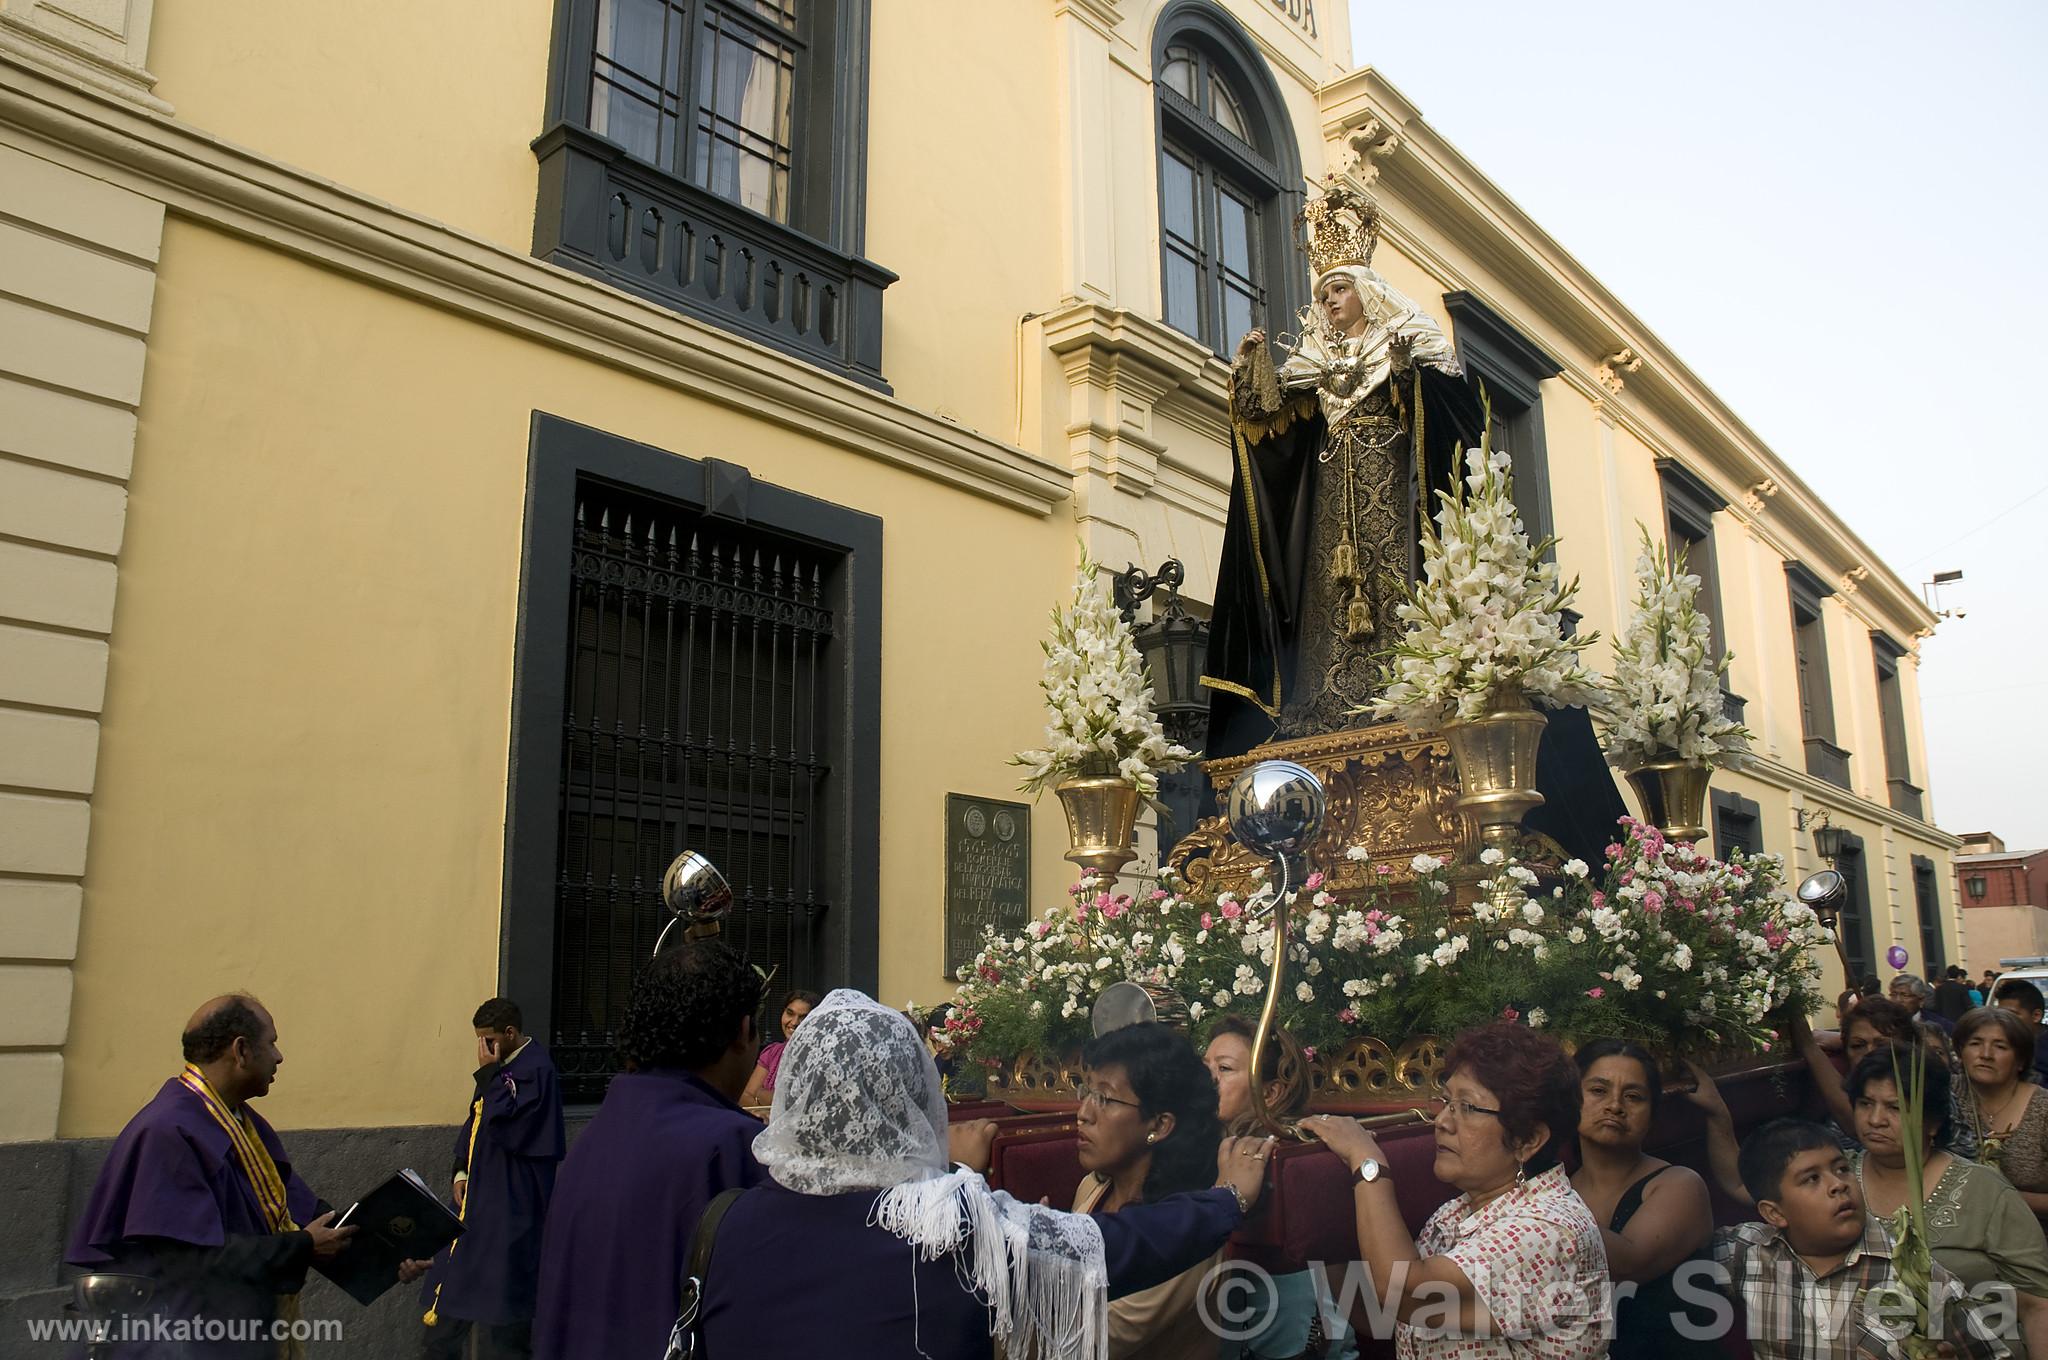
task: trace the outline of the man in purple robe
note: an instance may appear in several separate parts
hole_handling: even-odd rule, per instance
[[[699,941],[666,952],[641,974],[628,997],[618,1044],[627,1069],[613,1079],[597,1115],[579,1136],[561,1169],[546,1229],[533,1341],[537,1360],[661,1356],[679,1309],[681,1276],[692,1236],[708,1202],[726,1188],[753,1186],[764,1178],[750,1146],[763,1125],[735,1103],[753,1071],[759,1044],[755,1018],[763,992],[760,978],[731,948],[715,941]]]
[[[185,1065],[125,1127],[113,1145],[67,1251],[67,1262],[89,1271],[141,1274],[156,1281],[146,1312],[161,1323],[145,1341],[112,1347],[112,1356],[220,1360],[277,1356],[278,1346],[267,1325],[294,1312],[310,1264],[337,1256],[357,1229],[332,1227],[333,1211],[296,1175],[274,1130],[247,1102],[268,1093],[282,1060],[274,1020],[255,998],[231,994],[207,1002],[189,1021],[181,1038]],[[221,1326],[193,1328],[201,1319]]]
[[[523,1032],[523,1017],[515,1002],[493,997],[473,1015],[478,1060],[473,1097],[455,1143],[453,1198],[466,1232],[435,1260],[425,1287],[423,1355],[429,1360],[460,1357],[472,1330],[480,1332],[479,1360],[529,1356],[543,1227],[566,1141],[556,1070],[544,1047]]]

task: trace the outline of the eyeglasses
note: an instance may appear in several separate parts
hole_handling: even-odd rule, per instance
[[[1475,1115],[1499,1117],[1502,1112],[1498,1109],[1478,1106],[1463,1100],[1449,1100],[1443,1107],[1437,1117],[1438,1121],[1447,1118],[1454,1124]]]
[[[1142,1108],[1139,1102],[1127,1100],[1113,1096],[1098,1087],[1083,1087],[1080,1092],[1080,1105],[1083,1109],[1094,1103],[1098,1108],[1109,1105],[1121,1105],[1136,1109]]]

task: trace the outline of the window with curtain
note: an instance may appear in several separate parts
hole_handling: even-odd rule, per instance
[[[885,390],[880,371],[882,293],[896,277],[863,257],[869,0],[557,0],[546,131],[534,143],[541,169],[534,253]]]

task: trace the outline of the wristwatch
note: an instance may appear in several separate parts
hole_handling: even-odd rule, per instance
[[[1356,1175],[1359,1182],[1367,1184],[1376,1182],[1382,1178],[1385,1169],[1381,1163],[1375,1159],[1368,1158],[1361,1163],[1357,1169]]]

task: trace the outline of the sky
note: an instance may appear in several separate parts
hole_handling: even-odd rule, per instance
[[[1955,569],[1965,580],[1941,588],[1940,607],[1960,611],[1923,644],[1920,676],[1930,772],[1914,771],[1943,830],[1997,832],[2015,850],[2048,843],[2048,426],[2038,399],[2048,370],[2048,184],[2038,143],[2048,132],[2048,6],[1975,0],[1944,6],[1806,0],[1634,5],[1473,0],[1453,6],[1351,0],[1354,64],[1377,68],[1449,140],[1636,313],[1910,586]]]

